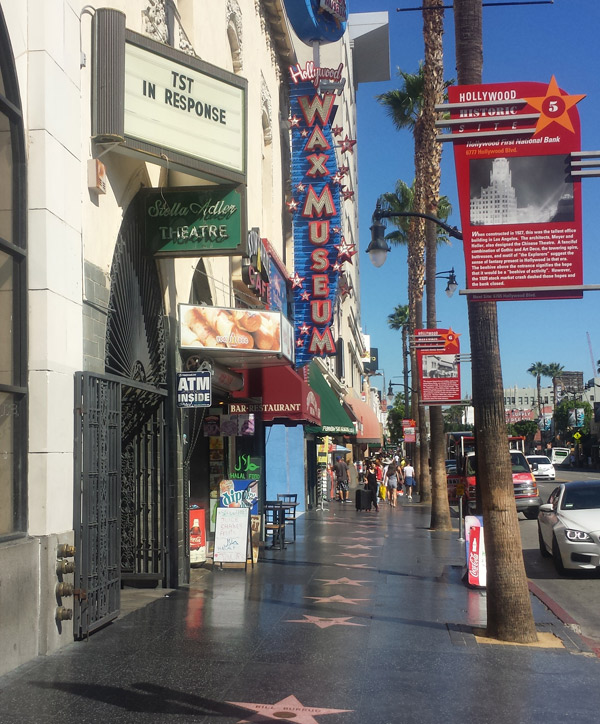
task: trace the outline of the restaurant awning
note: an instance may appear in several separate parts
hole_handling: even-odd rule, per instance
[[[356,434],[357,443],[373,443],[382,444],[382,438],[381,425],[374,410],[365,402],[357,398],[347,394],[344,401],[351,409],[354,417],[356,418],[358,430]]]
[[[315,364],[310,364],[309,369],[308,377],[310,385],[319,396],[321,401],[321,424],[318,426],[307,426],[306,431],[312,433],[319,435],[351,435],[355,434],[355,429],[352,422],[343,408],[336,394],[331,388],[320,371]]]
[[[320,424],[321,420],[319,395],[315,393],[299,374],[289,366],[240,370],[244,380],[243,389],[231,395],[235,398],[240,398],[239,402],[232,402],[229,406],[229,414],[240,414],[257,413],[261,415],[264,422],[283,422]]]

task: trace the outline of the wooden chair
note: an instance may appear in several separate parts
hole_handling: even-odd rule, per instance
[[[264,504],[265,524],[265,543],[267,534],[271,534],[272,539],[271,547],[274,548],[278,546],[281,551],[285,548],[285,509],[282,501],[271,501],[267,500]]]
[[[293,527],[293,540],[296,541],[296,506],[292,507],[288,507],[285,511],[285,523],[291,523]],[[297,504],[297,494],[277,494],[277,499],[285,504],[286,503],[292,503]]]

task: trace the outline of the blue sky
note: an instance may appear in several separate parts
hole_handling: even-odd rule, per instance
[[[407,131],[397,132],[374,96],[400,85],[395,69],[414,72],[423,58],[422,19],[421,12],[396,12],[396,7],[414,7],[420,4],[414,0],[348,0],[349,12],[389,11],[391,78],[388,82],[362,84],[357,92],[358,138],[361,312],[363,329],[379,352],[379,367],[385,371],[386,381],[402,374],[401,336],[387,327],[387,317],[398,304],[407,304],[406,250],[395,246],[383,267],[375,270],[365,252],[370,239],[369,227],[377,196],[393,189],[398,178],[410,184],[414,176],[412,135]],[[597,38],[600,27],[600,0],[556,0],[550,5],[483,7],[484,51],[483,82],[534,81],[547,84],[554,74],[560,87],[569,94],[588,94],[578,105],[582,134],[582,150],[600,150],[600,45]],[[585,381],[593,376],[587,333],[591,338],[594,360],[600,360],[600,291],[588,291],[582,300],[498,302],[499,331],[504,387],[535,385],[535,379],[525,371],[534,362],[558,362],[567,370],[582,370]],[[600,215],[600,178],[582,180],[584,284],[600,284],[600,250],[598,242]],[[466,297],[457,293],[449,300],[444,293],[446,280],[439,279],[437,294],[438,327],[450,327],[461,335],[461,353],[470,352]],[[441,193],[449,197],[455,211],[448,222],[460,228],[453,154],[450,144],[444,144]],[[452,239],[452,246],[438,250],[438,270],[455,268],[460,290],[466,286],[464,256],[461,242]],[[455,78],[454,18],[452,10],[445,10],[445,78]],[[463,395],[471,392],[471,365],[462,365]]]

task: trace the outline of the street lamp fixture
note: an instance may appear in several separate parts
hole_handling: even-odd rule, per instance
[[[435,274],[436,278],[442,278],[447,280],[447,286],[445,292],[448,297],[452,297],[458,286],[456,279],[454,268],[450,270],[442,271]]]
[[[385,211],[381,209],[380,203],[378,200],[373,217],[373,223],[370,228],[371,232],[371,241],[366,250],[370,257],[372,263],[377,267],[381,267],[385,262],[388,252],[392,250],[385,239],[385,226],[381,223],[381,219],[385,218],[400,217],[417,217],[432,221],[442,228],[452,237],[462,240],[463,238],[462,232],[434,216],[417,212],[407,212]]]

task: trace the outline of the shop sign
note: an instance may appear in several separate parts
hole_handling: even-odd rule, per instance
[[[452,404],[461,401],[460,371],[459,352],[460,354],[459,337],[452,329],[416,329],[414,343],[416,350],[421,383],[422,402],[427,405]]]
[[[290,68],[290,118],[292,130],[292,182],[293,198],[286,204],[293,214],[294,244],[294,272],[291,278],[296,322],[295,337],[297,366],[303,366],[316,356],[332,356],[337,352],[331,328],[334,307],[344,262],[352,263],[352,257],[356,252],[355,245],[345,240],[341,232],[341,202],[352,199],[353,191],[342,191],[344,175],[349,171],[337,165],[335,146],[339,147],[342,154],[353,151],[355,141],[348,138],[338,141],[333,137],[342,133],[342,127],[331,128],[336,109],[334,93],[319,94],[319,80],[341,78],[342,64],[337,69],[319,68],[309,61],[305,67],[295,66]]]
[[[309,44],[316,42],[325,43],[337,42],[345,33],[348,16],[346,0],[284,0],[286,12],[294,30],[302,42]]]
[[[522,82],[450,87],[449,92],[452,131],[450,135],[454,148],[469,295],[475,301],[581,298],[583,278],[581,199],[580,179],[569,176],[570,154],[580,150],[580,124],[576,104],[585,96],[568,94],[558,87],[553,76],[549,84]]]
[[[263,303],[267,304],[269,297],[269,288],[271,277],[271,268],[270,257],[266,249],[265,240],[261,239],[259,228],[253,228],[248,233],[246,239],[246,247],[243,254],[242,261],[242,278],[244,282],[248,287]]]
[[[210,407],[212,403],[211,374],[209,371],[195,371],[189,372],[177,373],[177,406],[180,408],[203,407]]]
[[[237,350],[252,355],[269,353],[291,359],[293,354],[291,324],[278,312],[258,311],[237,308],[233,309],[201,306],[179,305],[180,347],[189,350],[193,349],[218,351]]]
[[[172,256],[233,255],[239,253],[244,233],[246,212],[246,196],[244,187],[233,188],[229,186],[178,188],[174,190],[154,189],[142,193],[146,235],[146,244],[153,253],[160,256]]]
[[[245,89],[237,78],[225,71],[191,59],[181,62],[131,42],[126,42],[125,62],[124,132],[126,137],[160,148],[168,156],[170,149],[181,154],[239,174],[246,174],[246,106]]]

